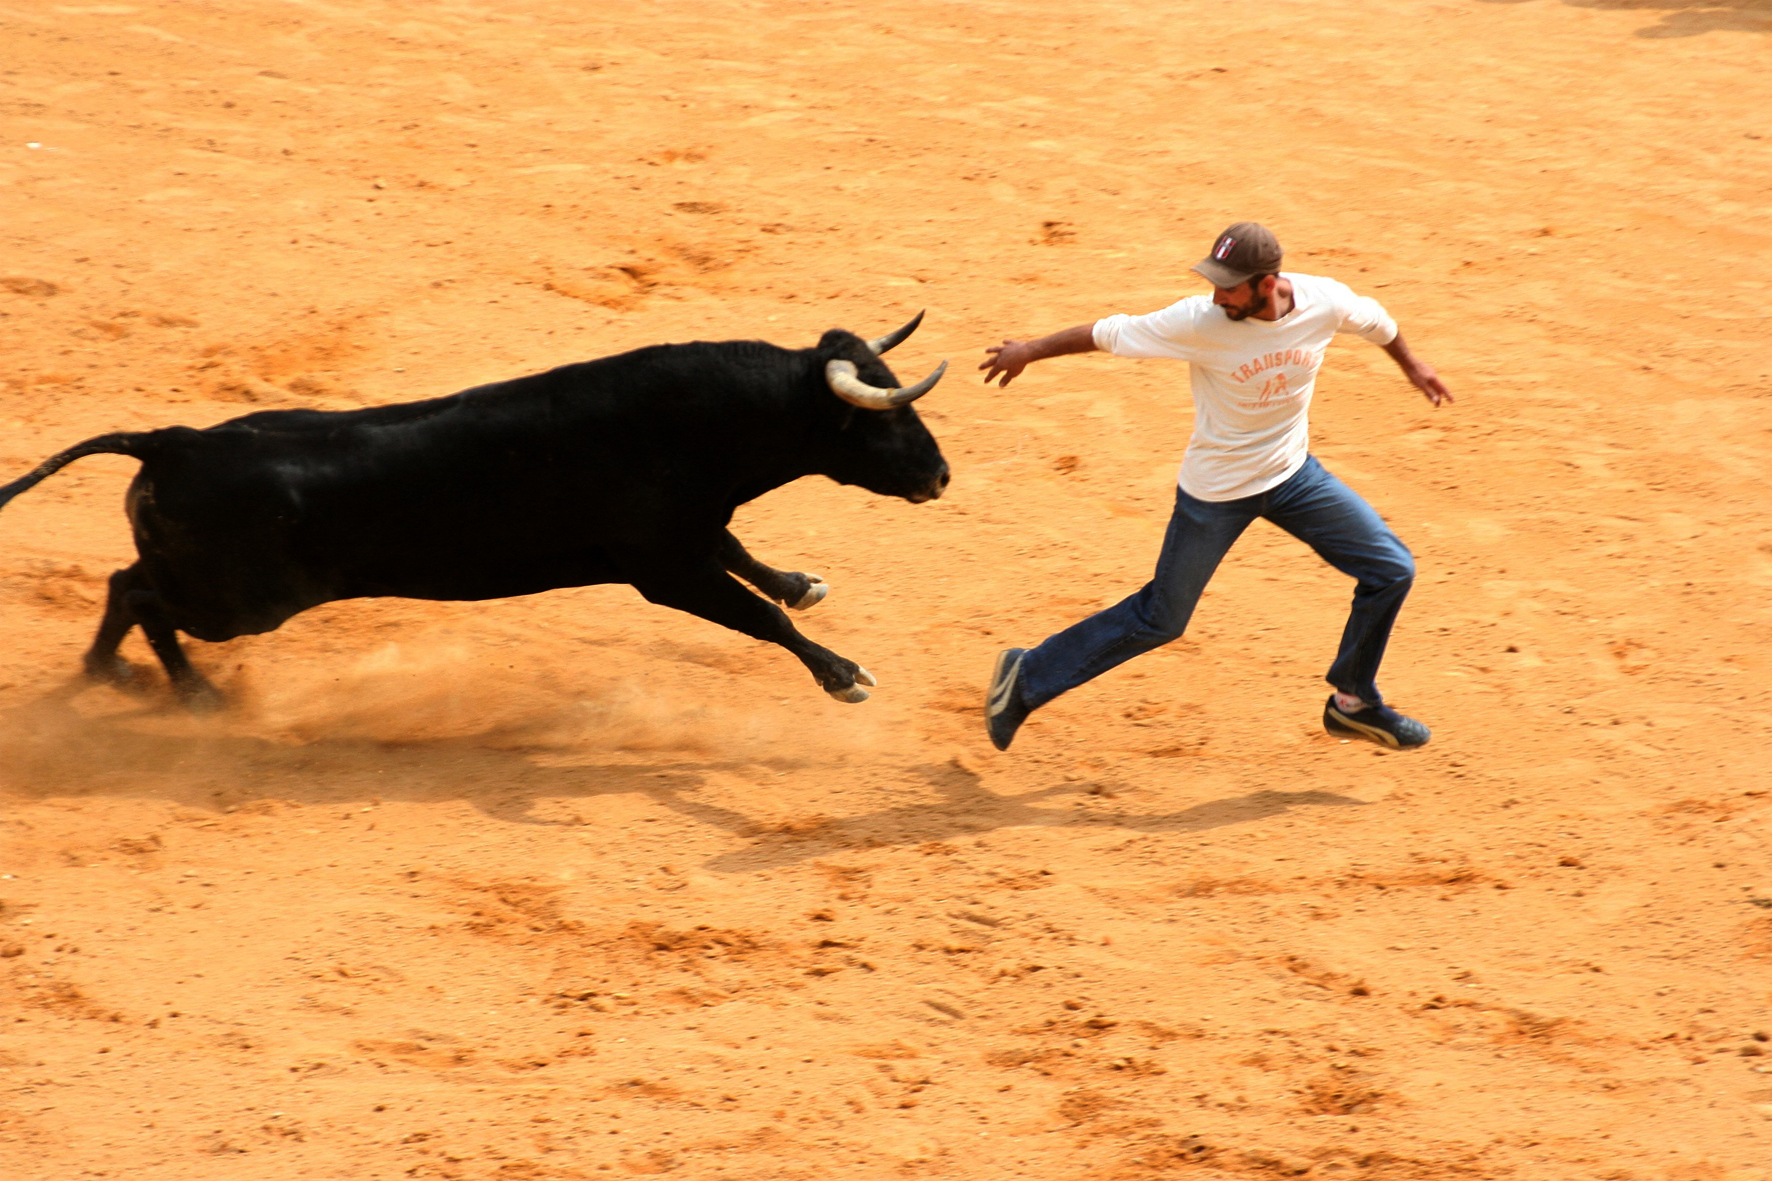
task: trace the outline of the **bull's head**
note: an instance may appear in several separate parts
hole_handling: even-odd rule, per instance
[[[910,336],[922,322],[922,311],[910,321],[890,334],[866,341],[851,333],[834,329],[823,335],[817,350],[830,391],[854,408],[844,413],[825,474],[842,483],[858,485],[882,495],[896,495],[917,504],[941,496],[949,481],[949,469],[937,443],[910,404],[933,388],[946,371],[946,361],[916,384],[902,387],[880,356]]]
[[[826,380],[833,392],[845,401],[865,409],[884,410],[907,405],[930,391],[945,373],[947,362],[943,361],[931,374],[912,386],[887,388],[872,385],[860,379],[856,364],[844,359],[832,359],[825,366]],[[921,310],[913,319],[896,331],[867,342],[869,351],[876,357],[887,352],[908,337],[920,324],[924,314]]]

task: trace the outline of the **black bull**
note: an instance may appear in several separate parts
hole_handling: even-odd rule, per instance
[[[139,561],[113,574],[103,620],[83,663],[89,676],[120,681],[131,674],[117,649],[131,628],[140,625],[179,695],[195,706],[220,701],[214,689],[184,656],[177,631],[211,642],[271,631],[302,610],[340,599],[386,596],[436,600],[484,600],[594,584],[627,582],[653,601],[786,648],[839,701],[864,701],[874,680],[865,669],[802,636],[777,604],[811,607],[826,590],[816,576],[775,570],[751,557],[727,528],[736,507],[802,476],[815,475],[918,503],[941,496],[950,472],[937,444],[911,405],[942,373],[903,389],[879,356],[915,329],[922,315],[874,342],[833,328],[811,349],[789,350],[758,341],[660,345],[418,402],[339,412],[288,410],[257,413],[200,430],[184,427],[102,436],[70,448],[0,490],[0,506],[81,455],[116,452],[142,460],[126,499]]]

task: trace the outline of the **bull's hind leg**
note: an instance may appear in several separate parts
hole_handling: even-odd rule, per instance
[[[128,633],[138,622],[127,600],[130,592],[138,588],[139,566],[133,565],[115,572],[110,578],[106,606],[97,634],[83,658],[84,672],[92,679],[118,685],[128,684],[134,677],[134,668],[119,656],[119,647]]]
[[[721,565],[728,572],[750,583],[770,598],[795,610],[806,610],[818,604],[830,590],[821,576],[799,572],[784,572],[765,565],[748,553],[736,537],[729,530],[723,532],[717,553]]]
[[[126,593],[124,600],[165,669],[175,693],[188,708],[202,712],[218,708],[223,704],[223,698],[217,689],[191,665],[179,642],[176,626],[172,623],[164,603],[154,590],[138,585]]]
[[[634,575],[631,582],[649,601],[685,611],[757,639],[779,644],[800,659],[825,691],[838,700],[852,703],[866,700],[869,695],[864,687],[877,683],[864,668],[803,637],[780,608],[750,592],[714,562],[693,565],[663,564]]]

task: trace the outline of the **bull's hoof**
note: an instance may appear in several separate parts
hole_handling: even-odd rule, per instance
[[[180,703],[193,714],[206,715],[221,711],[227,704],[226,699],[219,690],[204,679],[178,684],[177,691]]]
[[[815,606],[825,598],[830,589],[821,576],[814,574],[805,575],[810,584],[805,592],[795,601],[789,605],[790,609],[798,611],[805,611]]]
[[[837,701],[847,703],[858,703],[868,700],[871,694],[863,686],[877,687],[877,681],[866,669],[858,666],[854,676],[855,683],[845,689],[829,690],[829,695]]]
[[[114,656],[108,659],[97,659],[87,658],[83,665],[84,674],[90,680],[119,687],[133,687],[138,678],[135,666],[120,657]]]

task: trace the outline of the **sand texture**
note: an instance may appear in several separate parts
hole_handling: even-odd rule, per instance
[[[809,478],[744,507],[733,528],[762,559],[831,581],[804,631],[877,674],[871,702],[831,702],[790,655],[608,585],[483,604],[363,600],[316,608],[269,635],[188,648],[234,704],[207,718],[177,709],[139,633],[123,649],[143,679],[131,694],[78,678],[110,573],[133,558],[122,502],[134,460],[83,459],[0,513],[0,1172],[6,1179],[564,1181],[635,1174],[776,1181],[921,1177],[985,1181],[1768,1181],[1772,1176],[1772,351],[1772,6],[1765,0],[1282,0],[1261,4],[757,0],[0,3],[0,484],[81,438],[289,407],[345,408],[416,399],[662,341],[757,338],[805,348],[832,325],[877,335],[927,307],[927,324],[891,358],[901,376],[954,365],[921,406],[955,471],[948,496],[920,506]],[[1399,756],[1324,735],[1318,718],[1351,587],[1289,536],[1258,523],[1229,555],[1183,638],[1038,713],[1006,756],[985,741],[978,709],[994,652],[1039,639],[1139,586],[1156,557],[1191,416],[1184,365],[1089,356],[1041,362],[1005,391],[978,382],[982,348],[1201,292],[1188,268],[1223,225],[1245,217],[1276,228],[1293,269],[1335,276],[1383,300],[1459,401],[1433,410],[1377,348],[1343,337],[1318,382],[1314,452],[1387,515],[1421,564],[1382,678],[1392,702],[1435,727],[1427,750]]]

